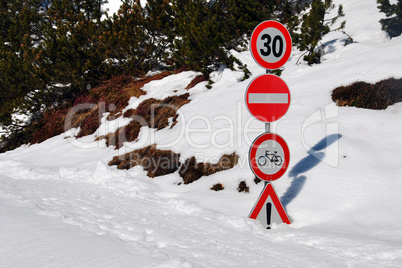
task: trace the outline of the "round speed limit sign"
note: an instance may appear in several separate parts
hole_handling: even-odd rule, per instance
[[[277,69],[284,65],[286,63],[290,56],[292,48],[292,44],[291,37],[287,29],[280,23],[276,21],[269,20],[261,23],[255,28],[252,34],[250,44],[250,50],[255,61],[263,68],[272,70]]]

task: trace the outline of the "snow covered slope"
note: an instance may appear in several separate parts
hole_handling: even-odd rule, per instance
[[[273,124],[272,131],[281,135],[289,145],[291,158],[288,170],[283,177],[273,183],[293,223],[289,225],[278,225],[267,231],[257,222],[247,217],[264,184],[255,184],[246,160],[251,142],[264,131],[264,124],[252,118],[244,104],[244,93],[251,80],[265,71],[254,62],[249,52],[235,53],[246,64],[253,74],[249,80],[241,81],[242,73],[223,68],[213,74],[214,86],[208,91],[204,82],[189,90],[191,102],[180,109],[177,126],[157,131],[143,126],[138,142],[128,143],[119,150],[106,147],[104,140],[95,142],[95,136],[105,134],[129,122],[120,119],[103,123],[97,134],[77,139],[71,137],[72,131],[36,145],[26,146],[0,155],[0,266],[105,267],[350,267],[402,267],[402,232],[399,224],[402,219],[402,169],[401,160],[402,104],[398,103],[380,111],[335,106],[330,98],[333,88],[356,81],[374,82],[391,77],[402,78],[402,37],[389,39],[377,21],[384,16],[376,9],[376,0],[343,1],[333,1],[343,4],[347,22],[345,30],[355,42],[344,47],[345,35],[336,31],[325,36],[326,53],[320,66],[295,65],[300,53],[295,49],[282,75],[292,93],[292,102],[286,117]],[[233,169],[216,173],[187,185],[179,184],[182,180],[177,173],[150,179],[139,165],[125,172],[106,165],[113,157],[156,142],[160,149],[169,149],[181,154],[182,161],[192,156],[203,162],[216,162],[222,154],[236,152],[240,157],[239,164]],[[135,108],[142,99],[150,97],[162,99],[169,95],[179,95],[187,92],[184,88],[198,73],[184,72],[145,85],[146,95],[131,99],[129,108]],[[250,189],[249,193],[236,192],[239,182],[245,180]],[[222,183],[225,189],[218,192],[209,190],[214,183]]]

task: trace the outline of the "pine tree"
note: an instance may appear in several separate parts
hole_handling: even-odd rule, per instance
[[[272,12],[274,5],[277,1],[226,0],[217,0],[213,1],[199,0],[188,0],[182,1],[176,0],[172,2],[175,18],[175,30],[179,38],[175,38],[175,62],[203,72],[206,77],[221,64],[225,64],[232,68],[235,62],[242,65],[240,61],[229,55],[230,49],[240,50],[245,49],[247,43],[247,39],[251,34],[253,29],[262,21],[273,18]]]
[[[109,18],[101,6],[107,1],[101,0],[0,0],[0,124],[11,125],[17,123],[11,119],[11,114],[18,109],[33,117],[40,116],[46,108],[56,107],[65,102],[70,102],[106,77],[121,73],[140,74],[154,68],[167,68],[185,65],[193,69],[201,71],[207,76],[222,63],[233,69],[235,63],[247,73],[247,68],[237,59],[230,55],[230,50],[234,49],[239,51],[245,48],[248,38],[257,24],[268,19],[275,19],[293,26],[298,24],[297,15],[300,1],[290,0],[257,1],[247,0],[149,0],[143,8],[139,0],[124,0],[117,14]]]
[[[382,26],[382,30],[386,31],[390,36],[392,39],[392,37],[396,37],[402,34],[402,0],[397,0],[399,1],[395,4],[390,4],[389,0],[377,0],[378,6],[381,12],[385,13],[387,18],[385,19],[381,19],[380,22]]]
[[[17,130],[23,127],[22,123],[16,120],[12,120],[11,115],[25,101],[28,93],[40,89],[46,82],[41,76],[36,64],[38,59],[36,53],[38,44],[43,38],[42,32],[43,18],[44,10],[46,6],[46,1],[42,0],[18,0],[12,1],[4,0],[0,0],[0,102],[0,124],[4,127],[8,126],[10,130]]]
[[[27,126],[11,119],[11,114],[17,111],[34,118],[40,115],[45,108],[59,105],[65,100],[70,101],[90,85],[97,82],[98,78],[102,75],[104,56],[99,53],[99,41],[97,40],[101,18],[104,13],[100,6],[106,1],[100,0],[62,0],[58,1],[42,0],[18,0],[12,1],[0,0],[0,116],[0,123],[4,126],[10,125],[10,131],[19,130]]]
[[[143,72],[147,56],[149,52],[145,50],[145,30],[143,26],[145,23],[145,13],[139,0],[125,0],[118,10],[117,14],[114,14],[112,18],[104,21],[103,31],[101,37],[104,53],[109,62],[109,66],[112,70],[112,72],[121,73],[134,73]]]
[[[160,69],[163,65],[167,66],[171,64],[171,54],[173,46],[173,41],[176,36],[174,29],[174,15],[170,0],[148,0],[144,8],[145,15],[143,29],[144,27],[145,41],[144,43],[145,51],[148,51],[148,63],[149,69],[156,67]]]
[[[188,66],[193,69],[201,71],[208,77],[214,66],[227,62],[229,58],[222,47],[224,35],[220,33],[221,27],[219,11],[212,2],[209,3],[204,0],[177,0],[173,2],[173,6],[176,17],[175,22],[175,28],[179,37],[175,41],[176,50],[175,53],[175,61],[179,64]]]
[[[70,85],[69,88],[84,88],[88,85],[96,82],[98,75],[102,73],[102,69],[104,57],[97,53],[99,44],[98,36],[100,35],[100,24],[101,18],[104,13],[101,8],[101,5],[106,2],[102,0],[78,0],[70,1],[65,0],[61,1],[52,1],[48,11],[48,20],[46,21],[44,33],[45,39],[42,44],[42,52],[44,59],[41,67],[46,69],[49,77],[53,84]]]
[[[332,0],[324,0],[324,2],[320,0],[313,0],[309,12],[303,15],[302,20],[302,24],[300,30],[300,34],[295,34],[294,40],[300,50],[302,51],[306,50],[306,56],[304,56],[304,60],[308,62],[309,65],[317,63],[320,63],[321,57],[322,52],[316,50],[323,36],[331,31],[330,26],[332,26],[339,18],[344,16],[343,11],[343,6],[339,4],[337,14],[335,17],[328,19],[325,18],[326,13],[331,10],[336,6],[332,2]],[[345,21],[343,21],[340,26],[333,30],[339,30],[345,28]]]

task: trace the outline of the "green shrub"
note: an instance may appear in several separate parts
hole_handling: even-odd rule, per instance
[[[402,0],[398,0],[398,2],[394,4],[390,4],[389,0],[377,0],[378,6],[381,12],[385,13],[386,14],[386,18],[385,19],[381,19],[380,22],[382,26],[382,30],[386,31],[390,36],[391,38],[394,37],[401,35],[402,31]]]
[[[332,26],[339,18],[344,16],[343,11],[343,6],[339,4],[337,15],[334,17],[329,19],[325,17],[327,12],[335,7],[331,0],[313,0],[311,4],[311,8],[308,13],[304,14],[302,20],[302,24],[300,29],[300,33],[293,33],[293,41],[298,47],[301,51],[305,51],[303,59],[310,65],[320,63],[322,54],[321,50],[317,49],[321,40],[323,36],[331,31],[330,26]],[[334,30],[339,30],[345,28],[345,21],[341,23],[341,26]]]

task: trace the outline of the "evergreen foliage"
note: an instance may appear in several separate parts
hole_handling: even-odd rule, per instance
[[[294,34],[293,38],[299,49],[302,51],[306,50],[306,54],[303,59],[308,62],[309,65],[317,63],[320,63],[322,52],[319,50],[317,50],[318,45],[323,36],[331,31],[330,26],[332,26],[339,18],[344,16],[343,11],[343,6],[339,4],[337,15],[329,19],[325,18],[326,14],[335,7],[331,0],[312,0],[310,11],[303,15],[302,19],[302,23],[299,34]],[[342,30],[345,26],[345,21],[343,21],[340,26],[333,30]]]
[[[217,0],[213,1],[199,0],[176,0],[172,2],[175,15],[175,27],[178,38],[175,39],[175,63],[188,65],[190,68],[202,71],[206,77],[222,63],[227,65],[228,67],[233,68],[235,62],[245,73],[246,78],[248,74],[248,70],[240,61],[230,56],[228,52],[232,49],[238,50],[244,50],[246,46],[253,29],[262,21],[271,19],[286,23],[293,27],[297,25],[298,20],[296,15],[300,9],[299,4],[294,1],[286,0],[265,1],[239,0]]]
[[[0,0],[0,100],[0,123],[9,125],[12,130],[16,130],[20,129],[19,122],[12,120],[11,114],[15,112],[14,108],[19,106],[24,101],[24,97],[30,92],[44,86],[44,84],[39,77],[39,71],[36,64],[35,45],[41,39],[42,21],[40,15],[43,8],[43,1],[39,0],[18,0],[12,1],[4,0]]]
[[[394,4],[390,4],[389,0],[377,0],[378,6],[381,12],[385,13],[387,18],[379,20],[382,26],[382,30],[386,31],[390,36],[392,39],[392,37],[396,37],[402,34],[402,0],[398,0],[398,2]]]
[[[143,8],[139,0],[125,0],[119,10],[117,14],[103,22],[102,45],[101,49],[110,63],[114,73],[123,73],[140,74],[154,68],[163,68],[172,65],[171,55],[173,40],[176,35],[173,24],[173,13],[170,0],[149,0]]]
[[[177,34],[174,30],[174,15],[170,0],[148,0],[144,8],[145,14],[145,18],[144,29],[146,38],[144,44],[148,57],[147,62],[147,69],[158,68],[164,68],[162,67],[172,65],[171,53],[173,45],[173,41]]]
[[[304,0],[148,0],[145,6],[141,6],[141,0],[125,0],[116,14],[109,18],[102,6],[107,0],[0,0],[0,125],[10,133],[19,132],[15,137],[24,141],[29,140],[25,136],[33,134],[35,125],[31,123],[40,120],[46,110],[62,110],[72,105],[75,99],[86,94],[103,81],[117,75],[140,76],[153,69],[168,70],[175,68],[185,68],[201,71],[205,79],[209,79],[209,74],[223,64],[232,69],[237,68],[244,72],[244,79],[250,75],[246,65],[231,55],[230,50],[242,51],[246,49],[252,30],[262,21],[271,19],[286,24],[293,37],[293,43],[298,45],[301,50],[307,50],[306,60],[311,64],[318,62],[316,49],[319,41],[336,19],[343,15],[341,5],[337,16],[329,21],[324,19],[326,12],[334,6],[331,1],[312,0],[310,11],[301,17],[300,12],[310,6],[310,1]],[[13,116],[17,111],[30,117],[29,122],[20,122]],[[28,126],[32,128],[23,130]]]
[[[145,23],[145,15],[139,0],[126,0],[123,3],[117,13],[103,22],[103,31],[100,37],[102,45],[101,50],[105,54],[110,66],[117,74],[141,72],[143,68],[146,57],[146,53],[144,45],[145,39],[145,34],[143,26]]]
[[[102,71],[104,56],[99,53],[97,36],[100,29],[100,22],[104,12],[100,7],[106,1],[98,0],[52,1],[46,0],[19,0],[13,1],[1,0],[0,25],[0,85],[1,89],[0,112],[0,124],[11,132],[22,129],[26,124],[10,117],[16,111],[30,116],[32,120],[40,116],[44,109],[60,105],[66,101],[71,101],[89,87],[96,83]]]
[[[222,30],[222,26],[221,19],[223,15],[223,10],[219,9],[218,1],[209,3],[205,0],[176,0],[173,7],[176,14],[175,27],[179,38],[175,39],[175,59],[178,64],[183,65],[187,65],[189,68],[202,71],[205,76],[209,78],[209,73],[213,70],[212,68],[222,63],[229,64],[229,57],[224,47],[222,47],[225,43],[227,37],[223,34],[215,34]]]
[[[83,90],[86,86],[96,82],[98,74],[102,72],[102,63],[104,60],[104,56],[97,53],[99,44],[98,36],[100,35],[100,24],[103,13],[100,6],[105,2],[101,0],[76,0],[72,1],[52,1],[47,11],[46,20],[44,24],[44,39],[42,43],[40,52],[43,58],[41,68],[47,69],[46,74],[51,82],[51,87],[55,84],[60,84],[64,86],[71,84],[68,88]]]

